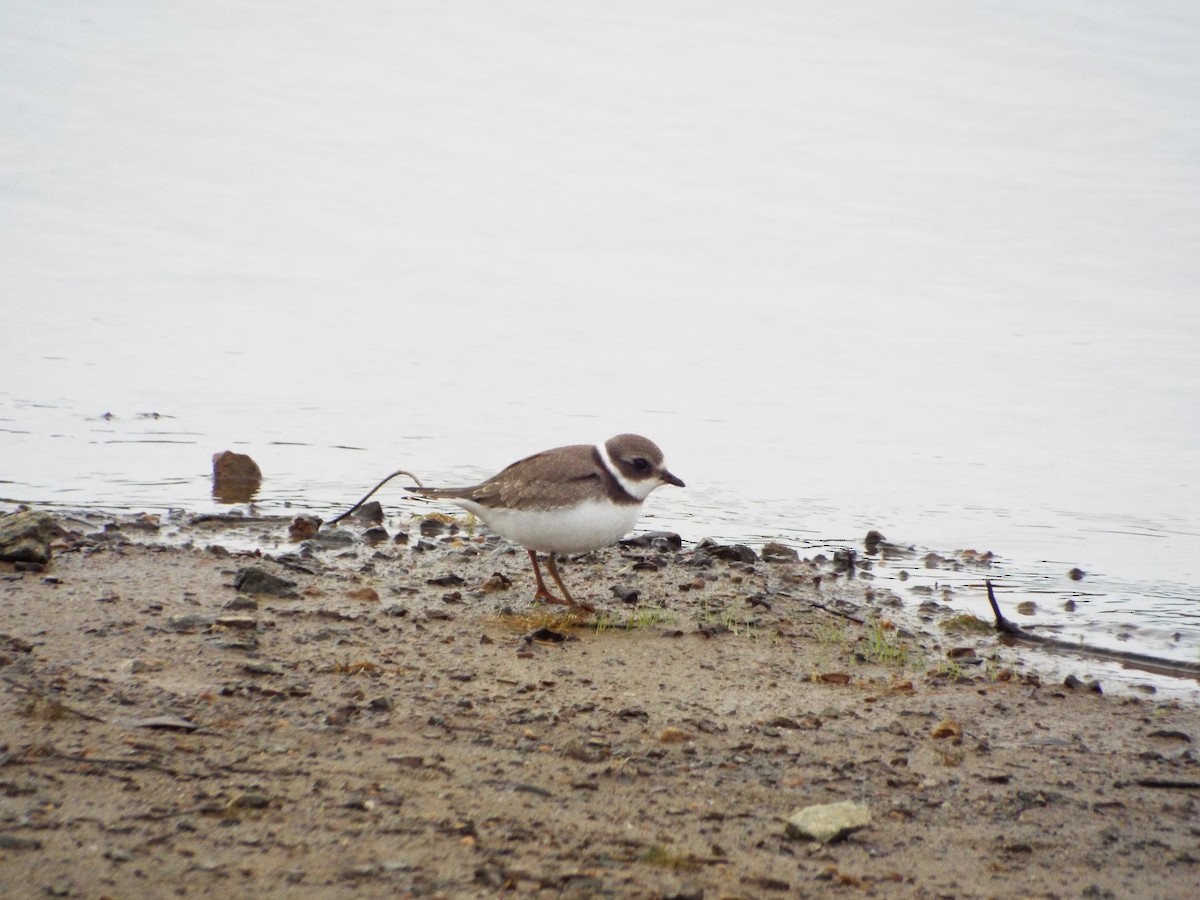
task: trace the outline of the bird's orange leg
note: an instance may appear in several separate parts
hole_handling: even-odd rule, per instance
[[[536,554],[534,550],[526,550],[532,563],[536,584],[535,601],[540,600],[549,603],[565,605],[573,605],[573,601],[560,598],[550,593],[544,582]],[[557,582],[558,578],[553,562],[552,553],[549,557],[552,575],[553,573]]]
[[[548,568],[552,577],[561,590],[566,603],[575,608],[588,612],[595,612],[595,607],[588,603],[577,601],[573,598],[561,578],[557,569],[555,558],[555,554],[549,553],[547,557]]]

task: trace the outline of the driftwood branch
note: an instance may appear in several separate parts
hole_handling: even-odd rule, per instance
[[[994,615],[996,630],[1007,638],[1043,648],[1048,650],[1068,653],[1120,663],[1129,668],[1137,669],[1154,674],[1200,679],[1200,663],[1168,659],[1140,653],[1108,649],[1055,638],[1030,632],[1012,623],[1002,615],[996,599],[991,580],[985,580],[988,599]]]

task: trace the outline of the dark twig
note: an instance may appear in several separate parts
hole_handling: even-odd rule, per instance
[[[397,470],[384,478],[377,484],[364,496],[348,510],[325,524],[334,525],[353,513],[360,507],[377,491],[387,482],[393,478],[400,475],[404,475],[412,479],[418,487],[423,487],[422,483],[416,476],[409,472],[404,470]]]
[[[995,627],[998,632],[1013,639],[1048,649],[1117,662],[1129,667],[1155,674],[1177,677],[1200,678],[1200,663],[1180,660],[1173,660],[1139,653],[1115,650],[1067,641],[1030,632],[1017,626],[1005,619],[999,608],[990,579],[985,579],[987,594],[995,619]]]

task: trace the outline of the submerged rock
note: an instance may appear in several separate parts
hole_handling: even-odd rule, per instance
[[[258,465],[250,456],[226,450],[213,455],[213,478],[212,497],[222,503],[238,503],[249,502],[261,487],[262,473]]]

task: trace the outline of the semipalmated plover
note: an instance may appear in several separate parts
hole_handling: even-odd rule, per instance
[[[684,487],[684,482],[666,469],[662,451],[650,439],[634,434],[620,434],[599,445],[570,445],[541,452],[519,460],[480,484],[458,488],[408,487],[410,491],[427,498],[450,500],[478,517],[494,532],[527,549],[536,579],[536,599],[592,610],[591,605],[574,600],[558,573],[554,555],[585,553],[615,543],[631,529],[647,496],[658,486],[668,484]],[[556,597],[545,588],[536,553],[546,553],[548,569],[564,597]]]

